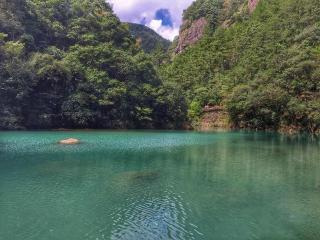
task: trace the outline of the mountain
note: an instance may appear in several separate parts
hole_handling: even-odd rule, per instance
[[[142,26],[122,23],[104,0],[0,0],[0,129],[104,128],[141,128],[172,129],[192,127],[198,129],[227,128],[320,133],[320,0],[196,0],[184,13],[179,36],[165,53],[168,43],[151,30]]]
[[[164,51],[167,51],[170,45],[171,44],[169,40],[165,39],[153,30],[143,25],[131,23],[127,23],[129,27],[129,30],[131,34],[136,40],[137,42],[146,53],[150,53],[154,51],[158,48],[160,48]]]
[[[216,126],[257,129],[269,129],[290,132],[304,131],[311,132],[320,132],[320,28],[320,2],[316,0],[282,0],[252,0],[248,1],[234,0],[196,0],[184,14],[184,23],[180,31],[176,55],[170,64],[162,65],[161,70],[161,78],[172,84],[179,85],[183,90],[189,106],[188,115],[194,126],[205,128],[209,125]]]
[[[146,55],[138,46],[128,30],[126,24],[121,23],[105,0],[0,0],[0,129],[41,129],[64,128],[179,128],[184,122],[186,110],[183,96],[177,88],[163,84],[156,71],[150,56]]]

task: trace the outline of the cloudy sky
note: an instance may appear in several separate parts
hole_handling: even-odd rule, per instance
[[[194,0],[106,0],[112,4],[115,12],[120,18],[123,21],[143,24],[151,28],[157,32],[165,38],[172,40],[178,34],[182,16],[183,10],[187,8]]]

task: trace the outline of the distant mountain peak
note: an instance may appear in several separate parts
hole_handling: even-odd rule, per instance
[[[169,40],[165,39],[153,30],[145,25],[132,23],[127,23],[129,27],[129,30],[131,34],[137,41],[141,47],[146,53],[150,53],[157,49],[159,47],[163,49],[165,51],[169,48],[170,44]]]

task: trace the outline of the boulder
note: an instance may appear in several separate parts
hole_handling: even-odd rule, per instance
[[[72,138],[68,138],[70,139],[66,139],[59,141],[59,144],[70,145],[78,144],[80,141],[78,139]]]

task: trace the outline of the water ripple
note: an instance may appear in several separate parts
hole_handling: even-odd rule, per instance
[[[140,201],[132,202],[120,209],[117,209],[112,216],[114,228],[111,233],[111,239],[117,240],[136,239],[142,240],[146,239],[147,240],[151,239],[155,240],[170,239],[176,240],[191,239],[198,239],[201,235],[196,225],[188,222],[188,218],[187,211],[184,206],[182,197],[171,191],[161,197],[145,199],[144,201]]]

